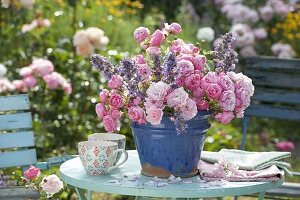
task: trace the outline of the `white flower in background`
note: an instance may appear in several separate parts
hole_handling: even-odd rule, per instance
[[[30,9],[32,9],[35,2],[35,0],[19,0],[22,7]]]
[[[260,6],[259,11],[261,18],[264,19],[262,20],[266,22],[270,20],[271,20],[274,14],[274,10],[273,9],[270,5],[265,5],[267,6],[261,7]]]
[[[0,65],[0,78],[2,78],[6,75],[7,71],[7,69],[1,62]]]
[[[256,23],[259,19],[259,17],[257,11],[249,7],[239,3],[235,4],[223,4],[225,5],[221,8],[221,12],[225,14],[228,19],[234,24],[239,23],[245,23],[249,22]]]
[[[295,52],[292,47],[288,44],[278,43],[274,43],[271,47],[271,49],[274,55],[278,57],[278,58],[282,58],[286,59],[293,58],[295,56]]]
[[[256,38],[259,39],[263,39],[267,37],[267,33],[265,29],[263,28],[257,28],[259,29],[254,29],[253,31]]]
[[[44,177],[40,184],[40,187],[47,193],[48,197],[50,197],[55,194],[62,190],[63,188],[63,183],[59,178],[57,175],[53,174],[45,177]]]
[[[231,27],[230,32],[234,33],[236,37],[236,41],[234,43],[234,47],[240,47],[249,46],[253,46],[255,43],[255,38],[254,34],[251,29],[247,24],[236,24]]]
[[[4,8],[9,8],[11,1],[9,0],[1,0],[1,6]]]
[[[104,31],[103,30],[96,27],[90,27],[85,30],[81,30],[76,32],[73,38],[73,46],[75,46],[77,54],[85,57],[93,53],[95,48],[99,49],[103,49],[109,42],[109,38],[104,35]]]
[[[38,19],[34,19],[30,24],[24,24],[22,27],[22,33],[25,33],[39,27],[47,27],[47,28],[51,26],[51,24],[50,20],[46,19],[36,18]]]
[[[243,47],[240,51],[241,52],[239,52],[242,57],[252,57],[257,55],[256,51],[255,50],[252,46],[245,46],[247,47]]]
[[[200,40],[206,40],[208,42],[212,42],[214,40],[215,36],[214,37],[215,33],[214,30],[210,27],[201,27],[203,28],[199,28],[197,32],[197,38]]]

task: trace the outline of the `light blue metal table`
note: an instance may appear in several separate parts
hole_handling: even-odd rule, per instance
[[[141,199],[144,197],[157,197],[184,198],[188,199],[195,198],[215,197],[234,196],[259,193],[259,198],[260,200],[264,198],[265,191],[279,186],[283,183],[283,179],[275,182],[226,182],[226,184],[207,187],[203,187],[203,184],[208,184],[202,182],[196,177],[181,179],[184,181],[176,184],[156,185],[150,184],[148,183],[153,183],[153,178],[144,176],[140,174],[141,167],[139,162],[138,153],[134,150],[128,151],[129,155],[127,162],[117,169],[111,171],[109,175],[103,176],[93,176],[87,175],[80,161],[79,157],[67,161],[60,166],[60,173],[61,179],[68,185],[75,188],[80,200],[92,199],[92,192],[101,192],[137,196],[137,199]]]

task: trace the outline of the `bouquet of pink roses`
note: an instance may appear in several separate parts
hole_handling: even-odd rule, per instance
[[[162,30],[156,30],[152,35],[146,27],[140,27],[135,30],[133,34],[135,40],[140,43],[142,50],[142,54],[136,56],[132,59],[124,58],[121,60],[119,65],[114,65],[106,58],[102,56],[93,54],[91,57],[91,64],[102,73],[108,82],[108,88],[101,91],[99,95],[100,102],[96,106],[96,112],[99,118],[103,121],[104,127],[107,131],[112,132],[120,128],[120,119],[123,113],[127,113],[130,120],[139,124],[150,123],[153,125],[157,125],[161,123],[163,115],[168,116],[174,121],[178,133],[185,133],[186,127],[186,121],[190,120],[195,117],[198,112],[203,110],[210,111],[215,120],[219,121],[224,124],[228,124],[235,117],[242,118],[244,114],[244,110],[250,105],[250,98],[254,92],[254,88],[251,79],[241,73],[235,73],[233,71],[237,62],[237,53],[231,48],[231,44],[234,40],[234,34],[228,33],[222,37],[222,41],[217,45],[214,51],[206,51],[202,49],[200,44],[186,44],[183,40],[176,37],[181,31],[181,26],[177,23],[166,24]]]

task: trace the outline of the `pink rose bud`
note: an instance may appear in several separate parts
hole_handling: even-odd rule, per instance
[[[196,55],[193,60],[192,63],[194,64],[195,70],[196,70],[203,71],[201,70],[205,67],[206,61],[206,57],[202,55]]]
[[[155,56],[160,54],[161,52],[160,53],[160,48],[158,47],[148,47],[146,50],[147,53],[151,56]]]
[[[133,104],[136,105],[140,104],[141,102],[141,98],[139,97],[135,97],[137,98],[133,99]]]
[[[138,64],[146,64],[144,57],[141,53],[139,56],[138,54],[135,58],[135,62]]]
[[[141,42],[140,45],[141,48],[145,50],[149,47],[149,44],[145,42]]]
[[[180,33],[181,32],[181,28],[180,24],[174,22],[174,24],[173,22],[170,26],[169,24],[169,28],[170,32],[176,35]]]
[[[108,92],[110,92],[106,89],[105,89],[101,90],[101,92],[99,94],[99,98],[102,103],[105,103],[107,100]]]
[[[275,147],[276,147],[277,150],[282,151],[286,151],[290,152],[294,150],[295,148],[295,146],[293,142],[287,141],[281,141],[283,142],[276,143]]]
[[[23,67],[22,69],[21,67],[19,74],[23,77],[31,76],[33,72],[31,68],[29,67]]]
[[[117,75],[113,75],[109,81],[108,82],[108,86],[112,89],[117,89],[121,87],[123,83],[123,80],[121,76]]]
[[[165,37],[162,31],[158,29],[151,35],[150,42],[150,46],[153,46],[160,47],[163,42],[165,38]]]
[[[138,27],[134,32],[133,34],[134,38],[137,42],[143,42],[150,34],[150,32],[148,28],[142,27]]]
[[[39,169],[40,168],[37,168],[32,165],[30,165],[30,168],[24,172],[24,176],[28,179],[33,179],[37,177],[41,173]]]
[[[32,88],[37,85],[37,80],[32,76],[28,76],[23,79],[23,80],[25,84],[28,88]]]
[[[103,105],[103,103],[100,103],[96,104],[95,110],[97,114],[97,115],[101,120],[107,113],[104,103]]]

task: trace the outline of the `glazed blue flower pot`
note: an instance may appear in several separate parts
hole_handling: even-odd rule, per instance
[[[147,176],[168,177],[171,175],[182,177],[189,177],[197,175],[197,166],[200,159],[206,133],[210,126],[209,120],[210,112],[201,111],[191,120],[187,122],[188,127],[186,134],[177,134],[175,127],[174,122],[169,119],[169,117],[163,117],[161,124],[154,126],[148,123],[145,125],[140,125],[132,122],[131,127],[142,168],[141,173]]]

